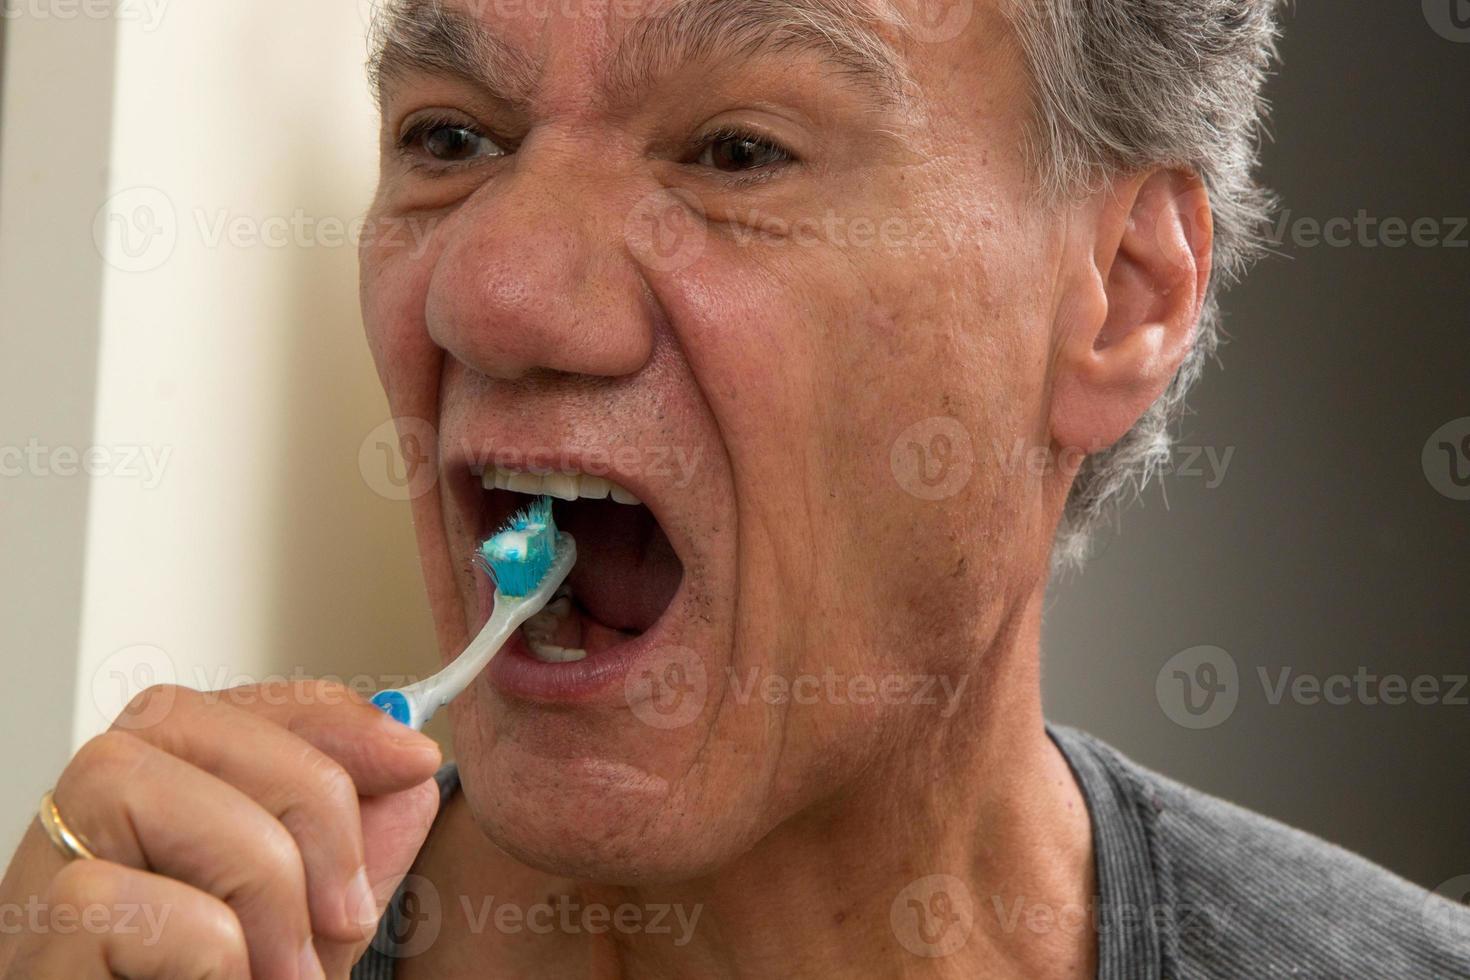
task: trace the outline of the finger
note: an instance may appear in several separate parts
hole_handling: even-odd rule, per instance
[[[63,773],[54,794],[55,803],[72,829],[85,837],[100,857],[134,868],[156,871],[219,898],[232,908],[243,929],[250,953],[251,975],[258,980],[293,980],[322,977],[311,946],[312,931],[306,898],[305,869],[294,839],[282,824],[240,789],[128,733],[113,731],[88,741]]]
[[[440,787],[432,780],[411,789],[361,802],[367,862],[375,889],[382,892],[387,884],[390,895],[404,874],[409,871],[434,823],[440,809]]]
[[[155,723],[129,733],[215,776],[250,796],[290,832],[304,863],[308,905],[314,933],[339,942],[352,942],[372,933],[378,919],[365,859],[357,786],[348,771],[334,759],[304,739],[264,717],[224,703],[212,703],[212,696],[183,688],[174,694],[171,709]]]
[[[135,980],[250,980],[246,941],[238,919],[225,903],[175,880],[101,860],[71,862],[55,876],[27,924],[26,935],[6,980],[65,978],[77,980],[110,980],[117,976]]]
[[[432,779],[412,789],[362,800],[361,809],[368,871],[373,886],[375,915],[380,918],[400,883],[411,868],[433,824],[440,805],[440,788]],[[320,943],[317,948],[329,977],[346,976],[351,967],[360,957],[372,937],[368,936],[358,943],[332,946]]]
[[[352,778],[359,794],[369,796],[408,788],[428,779],[443,761],[435,741],[398,723],[342,684],[312,680],[280,681],[201,694],[187,688],[165,685],[150,688],[133,699],[112,727],[139,733],[164,722],[175,711],[199,698],[229,705],[292,732],[338,762]]]

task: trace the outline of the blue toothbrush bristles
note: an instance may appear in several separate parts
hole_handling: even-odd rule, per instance
[[[512,597],[522,597],[534,591],[550,569],[556,556],[557,529],[553,520],[551,498],[541,495],[531,504],[513,517],[505,528],[481,544],[476,555],[478,563],[493,576],[499,592]]]

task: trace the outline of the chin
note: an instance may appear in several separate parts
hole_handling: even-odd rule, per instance
[[[762,810],[758,786],[730,766],[689,765],[705,732],[693,725],[671,740],[667,733],[651,740],[646,727],[634,720],[623,738],[589,734],[586,725],[563,726],[552,736],[549,721],[520,728],[513,719],[497,718],[488,738],[472,706],[456,714],[456,744],[472,747],[461,753],[460,771],[463,790],[482,832],[500,848],[525,865],[561,876],[612,885],[682,882],[711,872],[752,846],[768,830],[750,818]]]

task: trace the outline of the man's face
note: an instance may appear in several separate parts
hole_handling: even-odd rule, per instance
[[[738,854],[798,811],[869,785],[905,780],[909,747],[984,711],[983,686],[969,676],[1043,572],[1050,526],[1028,447],[1046,444],[1045,378],[1052,341],[1058,234],[1030,204],[1022,148],[1027,83],[1008,27],[989,5],[941,4],[945,22],[917,0],[867,6],[854,0],[503,3],[450,0],[389,48],[384,74],[382,176],[362,265],[364,319],[394,415],[433,424],[438,483],[414,501],[417,534],[445,658],[458,653],[488,617],[489,584],[469,560],[478,542],[529,496],[482,488],[483,473],[573,471],[606,477],[643,502],[559,501],[557,519],[579,542],[571,607],[551,645],[588,650],[584,659],[553,664],[518,637],[453,706],[456,748],[466,792],[487,834],[523,861],[567,874],[624,882],[697,875]]]

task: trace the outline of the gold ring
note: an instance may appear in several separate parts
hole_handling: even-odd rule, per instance
[[[82,838],[68,827],[62,818],[53,798],[53,791],[47,791],[41,799],[39,810],[40,823],[54,846],[68,859],[96,859],[96,855]]]

